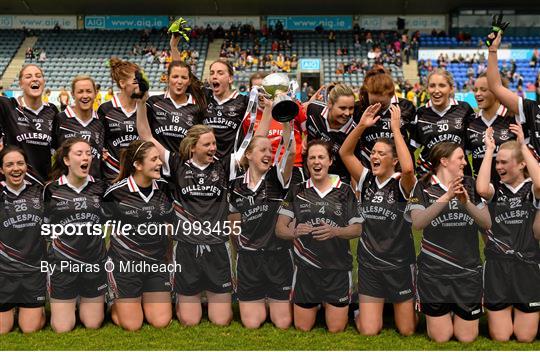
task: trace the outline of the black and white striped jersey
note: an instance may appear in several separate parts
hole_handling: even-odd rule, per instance
[[[230,213],[239,213],[241,217],[241,232],[238,236],[238,247],[240,251],[277,250],[290,247],[289,242],[276,237],[275,232],[275,226],[277,221],[279,208],[287,193],[288,185],[285,185],[277,166],[272,166],[253,189],[249,187],[249,170],[243,175],[236,178],[231,186],[230,201]]]
[[[350,182],[350,175],[339,155],[339,150],[344,142],[348,135],[356,126],[352,116],[348,122],[339,129],[332,129],[329,124],[328,119],[329,108],[323,103],[319,102],[315,102],[308,105],[306,114],[307,116],[306,125],[308,142],[312,140],[319,139],[331,143],[333,162],[329,170],[329,174],[336,174],[340,176],[344,182]],[[361,156],[361,152],[360,145],[356,146],[355,154],[359,159]]]
[[[202,123],[213,128],[217,143],[217,150],[216,157],[220,159],[232,154],[237,143],[241,143],[244,137],[242,126],[242,122],[245,116],[249,98],[234,91],[231,96],[221,101],[216,98],[211,90],[206,90],[208,104],[203,118]]]
[[[27,180],[32,183],[38,183],[43,185],[48,178],[51,167],[51,154],[52,132],[53,119],[57,115],[58,110],[54,104],[44,104],[37,110],[33,110],[26,105],[23,98],[19,100],[0,96],[0,133],[3,137],[3,141],[6,146],[13,145],[18,146],[26,152],[28,165]]]
[[[363,220],[362,234],[357,247],[358,259],[364,266],[382,270],[399,268],[415,263],[415,251],[411,228],[411,224],[404,219],[404,214],[409,196],[405,193],[400,184],[401,173],[396,173],[382,183],[367,169],[365,168],[357,185],[357,190],[360,195],[360,214]]]
[[[500,180],[495,169],[495,158],[501,144],[511,140],[515,140],[516,136],[509,129],[510,124],[516,124],[516,118],[508,113],[508,109],[501,104],[495,116],[490,120],[486,120],[483,116],[483,111],[481,110],[469,121],[467,129],[465,146],[467,154],[471,155],[473,170],[473,175],[477,176],[485,155],[485,148],[484,139],[486,130],[491,126],[493,129],[493,136],[496,146],[494,157],[492,163],[491,178],[492,182],[496,183]]]
[[[105,194],[103,202],[105,215],[112,220],[121,221],[121,225],[130,225],[131,231],[122,231],[121,226],[113,227],[109,251],[110,255],[123,260],[133,260],[164,261],[166,256],[169,242],[168,235],[172,235],[173,226],[170,226],[170,234],[164,224],[174,225],[173,204],[168,183],[162,179],[152,181],[150,192],[145,194],[137,184],[132,175],[110,186]]]
[[[338,176],[332,175],[332,187],[323,193],[315,187],[310,179],[291,188],[279,211],[280,214],[296,220],[296,225],[304,223],[314,226],[325,223],[333,227],[342,227],[361,222],[355,195],[350,186],[342,182]],[[352,257],[348,240],[336,237],[322,241],[314,239],[312,234],[301,235],[293,241],[293,245],[296,263],[300,265],[318,269],[352,270]]]
[[[416,116],[411,127],[413,131],[410,142],[413,147],[418,148],[423,147],[421,152],[417,161],[417,174],[422,175],[430,171],[431,168],[429,158],[429,154],[435,145],[444,142],[452,142],[464,147],[467,127],[467,123],[474,117],[474,111],[467,102],[459,102],[454,99],[450,99],[450,104],[446,110],[441,112],[435,111],[430,100],[425,106],[418,108]]]
[[[514,188],[507,184],[500,182],[494,186],[490,185],[494,191],[494,195],[488,203],[492,220],[492,228],[486,232],[488,240],[486,244],[485,251],[486,258],[499,259],[515,259],[524,261],[529,263],[540,264],[540,248],[538,242],[535,238],[533,232],[533,225],[535,216],[540,207],[540,200],[534,195],[532,179],[528,178]]]
[[[62,227],[61,234],[55,238],[51,238],[52,242],[52,258],[60,260],[71,260],[81,263],[96,263],[104,259],[106,254],[102,228],[104,216],[102,212],[103,198],[106,188],[106,183],[89,176],[84,184],[78,188],[70,184],[65,174],[58,179],[49,183],[45,186],[43,194],[45,209],[44,222],[49,225],[58,225]],[[86,225],[75,233],[71,230],[76,229],[76,225]]]
[[[88,121],[84,122],[77,116],[72,108],[68,106],[64,111],[56,115],[53,124],[53,134],[52,149],[58,149],[64,141],[69,138],[82,138],[88,141],[91,147],[92,160],[90,174],[96,178],[102,178],[102,154],[104,146],[104,128],[102,120],[99,119],[97,113],[92,112],[92,118]]]
[[[421,269],[434,275],[457,275],[477,272],[480,264],[478,225],[465,209],[463,204],[454,197],[448,204],[431,222],[423,231],[421,246],[421,252],[418,258],[418,264]],[[427,183],[418,181],[409,200],[404,219],[411,220],[410,215],[411,211],[416,209],[425,210],[447,192],[446,188],[434,174]],[[485,204],[484,200],[476,193],[474,181],[471,177],[465,176],[463,184],[468,193],[471,202],[479,208],[483,208]]]
[[[132,141],[139,139],[136,127],[136,110],[128,111],[121,105],[119,98],[115,95],[111,100],[100,105],[98,112],[98,117],[102,120],[104,127],[104,148],[108,151],[108,155],[103,160],[103,175],[106,180],[110,182],[116,178],[119,172],[121,150],[128,147]]]
[[[174,207],[178,222],[176,232],[174,236],[175,240],[192,244],[220,244],[228,241],[231,228],[228,224],[227,219],[229,208],[228,200],[229,194],[229,184],[231,177],[231,157],[226,157],[204,166],[196,164],[193,160],[183,161],[177,153],[171,153],[166,151],[166,159],[162,170],[164,175],[173,186]]]
[[[178,105],[174,102],[167,93],[150,97],[146,102],[148,120],[153,137],[168,150],[172,152],[178,151],[180,143],[186,135],[188,130],[194,125],[201,123],[203,112],[197,104],[192,95],[188,95],[187,103]]]
[[[25,183],[20,190],[13,190],[4,182],[0,182],[0,269],[1,273],[18,274],[22,275],[27,273],[40,271],[40,267],[41,261],[45,259],[45,241],[41,233],[41,226],[43,218],[42,186],[35,184]]]

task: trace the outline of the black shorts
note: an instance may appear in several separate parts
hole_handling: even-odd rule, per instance
[[[537,264],[530,264],[515,260],[507,260],[487,259],[484,265],[484,305],[488,310],[495,311],[501,310],[511,306],[525,313],[540,312],[540,266]]]
[[[395,269],[387,270],[379,270],[368,267],[359,262],[358,269],[358,294],[378,298],[382,298],[388,303],[397,303],[406,301],[414,297],[414,284],[415,264]]]
[[[461,276],[455,277],[434,276],[419,270],[417,273],[417,299],[416,306],[419,311],[429,316],[442,316],[452,311],[461,318],[468,321],[479,319],[482,313],[482,271]]]
[[[237,265],[236,269],[237,283],[237,296],[240,301],[253,301],[267,298],[277,300],[288,300],[292,286],[293,264],[292,253],[287,249],[277,251],[258,251],[254,252],[246,251],[239,251],[237,258]]]
[[[46,273],[38,272],[21,275],[13,275],[5,273],[0,273],[0,312],[6,312],[16,307],[29,308],[36,308],[45,306],[46,294]]]
[[[293,286],[291,294],[292,302],[297,305],[304,308],[312,308],[323,302],[339,307],[343,307],[348,306],[351,300],[352,290],[352,271],[320,269],[310,268],[304,266],[298,265],[295,269],[293,277]]]
[[[171,272],[151,271],[140,272],[132,266],[130,267],[126,266],[127,261],[123,261],[115,258],[109,258],[109,261],[113,263],[114,267],[112,271],[107,270],[107,275],[109,290],[109,298],[113,299],[136,298],[141,297],[144,292],[171,292]],[[144,264],[144,261],[129,261],[132,265],[137,263]],[[165,264],[167,263],[145,262],[151,265],[154,264]],[[106,263],[106,267],[111,264]]]
[[[230,245],[228,242],[214,245],[196,245],[179,242],[176,245],[174,261],[181,265],[182,270],[174,274],[174,292],[181,295],[190,296],[196,295],[204,291],[208,291],[214,293],[229,293],[233,291],[232,278],[232,270],[230,255]]]
[[[56,265],[53,271],[48,273],[48,290],[51,299],[70,300],[78,297],[91,298],[95,298],[104,295],[107,291],[107,274],[104,267],[104,263],[100,263],[81,265],[76,262],[68,261],[52,260],[49,265]],[[63,261],[64,266],[60,267]]]

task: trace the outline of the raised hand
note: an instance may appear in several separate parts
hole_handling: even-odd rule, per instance
[[[494,151],[496,148],[496,146],[495,141],[493,136],[494,132],[492,127],[490,127],[486,130],[484,138],[484,144],[486,148],[486,150]]]
[[[376,115],[380,109],[381,105],[380,103],[376,103],[367,107],[363,114],[362,114],[359,125],[361,125],[365,127],[370,127],[376,124],[376,123],[380,118],[381,117]]]
[[[396,131],[396,130],[400,130],[401,126],[401,111],[398,105],[391,104],[390,108],[391,116],[391,130]]]
[[[525,144],[524,132],[523,131],[521,124],[511,124],[509,127],[510,131],[516,135],[517,137],[517,141],[521,144]]]
[[[486,45],[493,50],[497,50],[499,46],[501,40],[502,34],[509,24],[509,22],[502,22],[503,14],[493,15],[492,24],[492,32],[488,34],[486,41]]]

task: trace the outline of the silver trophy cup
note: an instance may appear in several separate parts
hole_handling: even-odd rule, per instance
[[[299,108],[295,101],[287,94],[290,92],[290,81],[287,75],[283,73],[272,73],[264,78],[262,82],[262,86],[265,93],[270,96],[273,102],[272,107],[272,116],[276,121],[283,122],[287,122],[293,120],[299,112]]]

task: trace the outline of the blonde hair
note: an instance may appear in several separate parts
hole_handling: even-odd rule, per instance
[[[205,125],[199,124],[191,127],[184,138],[181,142],[179,148],[179,155],[182,160],[188,160],[192,157],[191,152],[192,148],[196,145],[201,135],[208,133],[213,133],[213,129]]]
[[[27,68],[31,67],[35,67],[40,70],[41,73],[43,77],[45,76],[44,73],[43,69],[39,66],[35,64],[29,63],[31,64],[26,64],[20,69],[18,77],[19,77],[19,81],[21,80],[24,72]]]
[[[350,96],[354,97],[354,93],[352,89],[348,86],[340,83],[341,84],[336,84],[331,90],[328,95],[328,99],[329,103],[335,104],[339,98],[339,97],[344,96]]]
[[[521,151],[521,145],[519,142],[515,140],[511,140],[504,143],[500,145],[499,150],[509,150],[512,152],[512,156],[516,161],[517,163],[521,163],[525,161],[523,153]],[[525,177],[529,177],[529,174],[527,168],[525,167],[523,171]]]
[[[255,147],[257,143],[257,141],[262,140],[267,140],[268,138],[264,136],[254,136],[251,140],[246,149],[240,161],[240,165],[243,170],[247,170],[249,167],[249,161],[246,156],[247,152],[251,153]]]
[[[94,90],[94,92],[97,92],[96,85],[96,84],[93,78],[88,75],[78,75],[72,80],[71,85],[71,89],[73,94],[74,93],[76,84],[77,83],[81,81],[90,81]]]
[[[439,75],[444,77],[449,85],[454,89],[456,87],[454,78],[450,72],[444,69],[440,68],[436,68],[428,74],[427,79],[427,83],[429,84],[430,79],[435,75]]]

